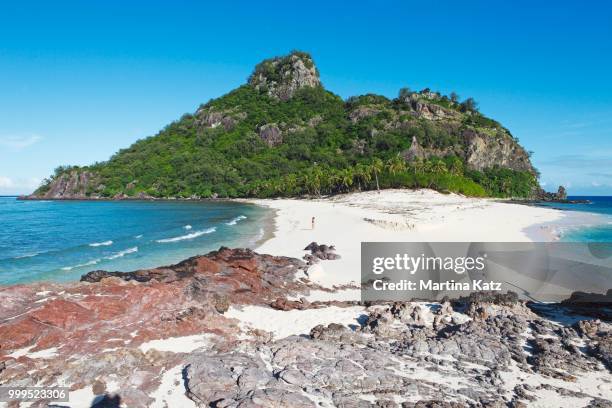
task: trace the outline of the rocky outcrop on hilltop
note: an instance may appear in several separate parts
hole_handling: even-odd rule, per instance
[[[293,97],[296,91],[304,87],[315,87],[320,86],[319,74],[310,55],[306,53],[296,51],[286,56],[268,59],[263,61],[256,66],[254,71],[249,78],[248,83],[256,89],[264,92],[273,97],[284,101]]]
[[[19,285],[0,289],[0,384],[18,386],[66,384],[76,395],[131,407],[165,406],[284,407],[482,407],[557,406],[555,401],[571,402],[574,406],[610,406],[612,398],[610,387],[612,326],[607,322],[568,314],[562,306],[547,304],[545,311],[520,301],[515,294],[481,294],[443,303],[401,302],[364,305],[351,321],[315,324],[317,313],[326,314],[330,306],[324,303],[290,300],[314,287],[303,272],[304,263],[296,259],[258,254],[248,249],[223,249],[170,266],[127,273],[97,271],[84,275],[81,283]],[[267,332],[266,313],[291,313],[296,328],[303,316],[313,325],[309,332],[279,338]],[[263,327],[250,328],[232,316],[242,307],[256,307]],[[331,247],[313,243],[307,247],[314,253],[328,253]],[[354,307],[356,302],[334,301],[333,307]],[[570,303],[579,302],[584,296],[576,295]],[[31,406],[47,406],[42,401]],[[554,312],[554,320],[545,317]]]

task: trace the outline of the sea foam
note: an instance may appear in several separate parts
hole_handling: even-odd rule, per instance
[[[161,243],[168,243],[186,240],[193,239],[203,235],[212,233],[216,231],[216,227],[212,227],[205,230],[197,231],[184,235],[171,238],[168,238],[156,240],[156,242]]]
[[[240,221],[246,219],[247,217],[243,215],[239,215],[241,216],[238,216],[226,223],[226,225],[231,226],[235,225]]]
[[[90,243],[89,246],[94,247],[105,246],[109,246],[113,244],[113,241],[111,240],[107,240],[109,241],[98,242]]]
[[[105,259],[111,260],[119,258],[124,256],[128,254],[138,252],[138,247],[133,247],[118,252],[107,257]]]
[[[29,253],[31,254],[26,254],[18,256],[12,259],[21,259],[34,257],[40,254],[38,253]]]
[[[95,265],[101,261],[100,259],[95,259],[85,263],[76,265],[74,266],[62,267],[61,269],[65,271],[67,271],[78,268]]]

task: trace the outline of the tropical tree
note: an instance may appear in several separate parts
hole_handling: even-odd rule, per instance
[[[451,174],[456,175],[462,175],[463,173],[463,165],[462,161],[458,158],[457,157],[453,157],[450,162],[448,167]]]
[[[473,112],[477,111],[478,107],[477,109],[478,104],[475,100],[474,98],[470,97],[461,103],[461,107],[464,112]]]
[[[426,169],[426,167],[425,163],[421,158],[417,158],[412,164],[413,170],[414,168],[414,173],[415,175],[424,173]]]
[[[428,171],[435,174],[443,174],[447,172],[448,170],[445,163],[443,161],[439,160],[434,160],[427,163]]]
[[[297,186],[298,186],[298,180],[296,175],[294,174],[289,174],[285,179],[284,181],[285,185],[285,189],[288,194],[289,195],[293,195]]]
[[[311,185],[314,194],[320,197],[321,195],[321,189],[323,180],[325,176],[321,167],[315,164],[311,171],[310,177]]]
[[[355,176],[358,181],[359,189],[360,191],[362,188],[362,182],[364,187],[371,181],[372,176],[371,169],[366,165],[359,163],[355,168]]]
[[[354,172],[355,171],[351,168],[345,168],[339,173],[339,177],[341,184],[346,190],[348,192],[353,183],[355,175]]]
[[[377,190],[380,192],[380,190],[378,174],[382,172],[384,168],[384,164],[382,160],[379,158],[374,158],[370,165],[371,172],[373,173],[375,178]]]
[[[398,95],[399,99],[403,99],[402,100],[408,97],[412,94],[412,92],[409,87],[404,87],[400,89]]]
[[[406,169],[406,162],[399,154],[389,159],[386,164],[386,167],[390,174],[394,175],[398,173],[404,172]]]
[[[302,175],[301,179],[301,183],[304,189],[310,195],[314,194],[313,193],[314,177],[308,172],[307,172]]]

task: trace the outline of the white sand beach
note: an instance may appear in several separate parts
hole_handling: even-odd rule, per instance
[[[482,241],[505,242],[546,241],[554,239],[554,235],[548,233],[549,228],[539,228],[538,225],[560,221],[564,216],[563,211],[504,202],[498,200],[471,198],[455,194],[444,194],[425,189],[421,190],[389,190],[364,192],[312,200],[296,199],[250,200],[250,202],[276,209],[274,236],[256,249],[260,252],[301,258],[305,253],[302,249],[310,242],[315,241],[321,244],[335,245],[337,252],[343,258],[332,261],[322,261],[309,269],[309,279],[327,288],[356,284],[360,277],[360,246],[362,241],[396,242],[403,241],[443,242]],[[346,290],[331,294],[320,290],[312,293],[308,300],[336,300],[359,299],[359,293],[355,290]],[[311,217],[315,217],[315,229],[311,227]]]

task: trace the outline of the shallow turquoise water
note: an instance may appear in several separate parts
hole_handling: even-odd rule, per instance
[[[0,284],[15,284],[42,280],[57,281],[78,280],[82,274],[95,269],[125,271],[171,264],[192,256],[206,253],[222,245],[236,247],[252,247],[264,234],[264,218],[270,213],[265,209],[254,205],[230,202],[166,202],[134,201],[106,202],[84,201],[20,201],[13,197],[0,197]]]
[[[575,200],[590,200],[589,204],[571,204],[549,203],[543,205],[570,211],[584,212],[597,214],[601,216],[600,221],[597,225],[588,226],[583,228],[570,228],[563,232],[562,241],[585,242],[612,242],[612,197],[606,196],[574,196],[568,198]]]

